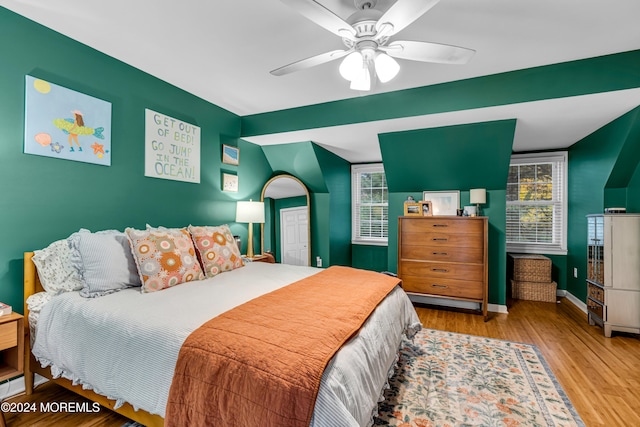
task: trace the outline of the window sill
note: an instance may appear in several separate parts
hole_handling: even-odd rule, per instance
[[[388,246],[388,242],[386,241],[372,241],[352,240],[351,244],[356,245],[376,246]]]
[[[507,252],[510,253],[538,254],[545,255],[561,255],[566,256],[568,252],[567,249],[555,248],[545,247],[539,246],[539,247],[519,245],[511,245],[507,244]]]

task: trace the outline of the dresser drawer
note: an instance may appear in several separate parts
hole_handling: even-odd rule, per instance
[[[405,259],[454,262],[473,263],[482,263],[484,258],[484,252],[482,247],[472,247],[456,248],[444,246],[425,246],[403,245],[401,249],[401,258]]]
[[[435,278],[446,278],[467,280],[474,281],[483,281],[484,277],[484,269],[482,264],[466,264],[439,262],[405,261],[401,265],[399,275],[403,279],[407,276],[412,276],[423,277],[428,280]]]
[[[0,350],[3,350],[17,346],[18,342],[17,341],[17,321],[11,321],[0,325]]]
[[[465,234],[478,236],[483,234],[484,230],[484,222],[480,220],[466,219],[456,219],[443,217],[442,219],[437,217],[419,217],[417,218],[403,218],[402,223],[402,233],[439,232],[450,234]]]
[[[593,283],[588,283],[588,297],[589,297],[603,304],[605,303],[604,294],[604,289],[592,284]]]
[[[589,312],[595,315],[601,319],[604,320],[604,306],[593,300],[588,298],[587,301],[587,307]]]
[[[482,239],[475,235],[433,231],[411,232],[407,232],[403,230],[401,237],[402,241],[402,245],[421,246],[449,247],[454,248],[482,248],[484,243]]]
[[[483,281],[472,281],[431,277],[406,276],[402,278],[402,286],[405,291],[409,292],[459,298],[474,299],[482,300],[483,294]]]

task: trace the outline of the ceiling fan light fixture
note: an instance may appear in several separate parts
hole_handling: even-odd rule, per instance
[[[390,56],[383,52],[379,52],[376,57],[374,62],[375,66],[376,73],[379,79],[383,84],[393,79],[398,73],[400,69],[400,66],[397,61]]]
[[[363,58],[361,52],[355,51],[350,54],[346,56],[339,67],[339,71],[342,77],[347,80],[352,81],[356,78],[363,68]]]
[[[382,39],[387,38],[393,34],[394,26],[390,23],[386,22],[380,25],[379,25],[375,36],[378,41]]]
[[[371,88],[371,74],[368,67],[361,67],[354,79],[351,80],[350,89],[354,90],[363,91],[369,91]]]

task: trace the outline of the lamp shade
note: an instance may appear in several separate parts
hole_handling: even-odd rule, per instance
[[[237,201],[236,222],[243,223],[264,223],[265,221],[264,202],[250,201]]]
[[[363,67],[363,57],[361,53],[356,51],[348,55],[342,62],[339,68],[339,71],[342,77],[347,80],[350,81],[354,80]]]
[[[477,188],[479,189],[470,189],[470,203],[475,204],[485,204],[486,202],[486,189],[482,188]]]
[[[385,53],[380,52],[375,59],[375,69],[378,77],[383,84],[391,80],[399,73],[400,67],[398,63],[391,57]]]

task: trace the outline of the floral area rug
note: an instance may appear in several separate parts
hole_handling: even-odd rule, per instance
[[[375,425],[405,427],[466,426],[585,426],[536,347],[531,345],[428,329],[422,329],[412,341],[404,340],[397,369],[390,381],[390,388],[385,393],[385,401],[381,403]]]

